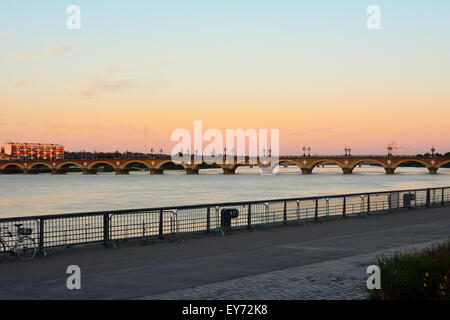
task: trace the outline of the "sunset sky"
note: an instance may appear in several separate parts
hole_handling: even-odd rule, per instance
[[[345,146],[351,146],[354,154],[385,153],[388,143],[395,141],[403,154],[425,153],[434,145],[438,152],[450,152],[450,1],[377,0],[309,1],[289,0],[165,1],[89,1],[85,0],[57,1],[52,0],[26,1],[1,0],[0,5],[0,141],[61,143],[69,150],[126,151],[144,151],[144,132],[147,127],[147,146],[169,151],[175,143],[170,141],[171,132],[178,128],[193,129],[193,120],[202,120],[204,128],[235,129],[263,128],[280,130],[281,154],[298,154],[302,145],[311,146],[313,154],[342,154]],[[81,30],[68,30],[66,9],[71,3],[81,7]],[[368,30],[366,7],[375,4],[381,8],[381,30]]]

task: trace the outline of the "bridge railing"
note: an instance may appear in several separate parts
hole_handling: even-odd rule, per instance
[[[3,162],[28,161],[30,162],[37,161],[56,161],[54,160],[63,161],[103,161],[126,160],[139,160],[162,159],[167,159],[172,157],[169,155],[150,155],[142,157],[133,157],[127,156],[112,158],[90,157],[77,158],[51,159],[38,159],[40,158],[28,159],[23,158],[17,159],[0,159],[0,163]],[[448,156],[442,155],[427,156],[407,155],[308,155],[284,155],[286,156],[281,155],[277,158],[291,159],[300,158],[367,158],[371,158],[375,159],[382,158],[444,158],[449,158]]]
[[[376,158],[374,159],[383,158],[425,158],[423,157],[419,157],[416,155],[309,155],[311,156],[305,155],[307,156],[299,155],[289,155],[287,156],[281,156],[278,158]],[[440,158],[445,156],[433,156],[436,158]]]
[[[450,205],[450,187],[387,191],[310,197],[241,202],[220,203],[128,210],[123,210],[10,218],[0,219],[0,228],[8,227],[11,231],[15,229],[15,223],[34,229],[31,236],[38,244],[40,249],[100,242],[107,243],[130,239],[169,239],[191,233],[209,233],[217,231],[222,232],[229,229],[246,228],[313,221],[358,216],[384,214],[410,208]],[[13,238],[3,236],[1,237],[11,245]]]

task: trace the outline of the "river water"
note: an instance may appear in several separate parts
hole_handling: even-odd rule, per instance
[[[7,217],[41,215],[92,211],[186,205],[192,204],[258,200],[360,192],[450,186],[450,169],[440,169],[437,175],[430,175],[426,168],[398,168],[395,175],[386,175],[383,168],[367,166],[356,168],[352,175],[343,175],[340,167],[328,166],[324,168],[315,168],[312,175],[302,175],[297,167],[280,168],[278,175],[261,175],[258,168],[239,168],[236,175],[223,175],[220,170],[213,169],[203,170],[197,175],[185,175],[183,171],[166,171],[164,175],[150,175],[146,172],[133,172],[129,175],[116,175],[112,173],[100,173],[96,175],[83,175],[79,173],[70,173],[66,175],[53,175],[49,174],[29,175],[0,175],[0,218]]]

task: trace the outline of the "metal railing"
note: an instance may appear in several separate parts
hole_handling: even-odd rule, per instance
[[[52,247],[67,246],[100,242],[109,243],[121,240],[141,238],[148,239],[163,239],[190,233],[221,231],[229,229],[244,228],[323,220],[342,217],[383,214],[405,209],[450,204],[450,187],[388,191],[297,198],[279,199],[259,201],[237,202],[167,207],[68,214],[6,218],[0,219],[0,230],[6,227],[13,231],[15,224],[21,224],[25,227],[34,229],[31,237],[35,239],[41,250]],[[7,236],[4,241],[11,241]]]

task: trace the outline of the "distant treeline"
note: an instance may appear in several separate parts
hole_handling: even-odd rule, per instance
[[[169,156],[162,153],[163,152],[158,153],[148,154],[132,152],[126,152],[122,153],[117,151],[115,152],[89,152],[82,151],[78,152],[65,152],[65,159],[84,159],[88,160],[103,159],[124,159],[151,158],[166,157]]]
[[[436,152],[434,156],[437,157],[450,157],[450,152],[448,152],[444,154],[437,153]],[[417,154],[417,157],[432,157],[432,154],[428,153],[424,153],[426,154]]]
[[[159,153],[147,153],[147,154],[135,152],[126,152],[122,153],[118,151],[114,152],[87,152],[83,151],[77,152],[65,152],[66,159],[85,159],[89,160],[98,159],[124,159],[151,158],[166,157],[171,156],[163,153],[161,149]],[[436,153],[435,156],[438,157],[450,157],[450,152],[444,154]],[[417,157],[433,157],[429,152],[424,154],[417,154]]]
[[[419,163],[415,162],[408,162],[404,163],[400,166],[407,167],[422,167],[424,166]],[[444,153],[446,154],[435,153],[435,157],[450,157],[450,152]],[[432,157],[432,154],[428,153],[424,153],[426,154],[419,154],[416,156],[421,157]],[[442,168],[450,168],[450,163],[448,163],[444,165],[443,164]]]

